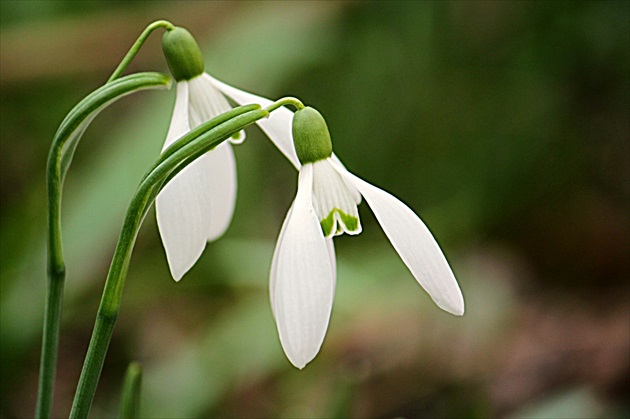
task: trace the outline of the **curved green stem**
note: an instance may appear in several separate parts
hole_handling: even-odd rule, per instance
[[[48,276],[48,283],[44,321],[38,390],[35,417],[40,418],[49,418],[52,406],[60,325],[65,277],[65,266],[63,254],[61,230],[61,198],[64,179],[78,143],[87,126],[101,110],[118,99],[136,91],[153,88],[169,88],[171,78],[159,73],[138,73],[121,78],[94,91],[73,108],[62,122],[53,139],[47,163],[48,230],[47,234],[48,256],[47,266]]]
[[[192,130],[186,135],[176,141],[172,145],[162,152],[152,167],[148,170],[143,178],[143,180],[153,172],[156,168],[170,157],[176,152],[189,144],[193,141],[196,140],[199,135],[233,118],[241,115],[247,112],[260,109],[260,105],[252,104],[237,107],[217,116],[206,123],[199,126]]]
[[[265,108],[266,111],[271,112],[282,106],[289,105],[293,106],[298,110],[304,109],[304,105],[299,99],[292,97],[286,97],[281,99],[280,99]]]
[[[169,31],[174,29],[174,25],[165,20],[159,20],[150,24],[141,34],[132,46],[114,72],[107,81],[108,83],[120,77],[129,64],[133,59],[151,33],[156,29],[162,27]]]
[[[144,177],[128,208],[106,281],[93,332],[70,415],[71,418],[86,418],[89,412],[122,299],[122,293],[134,244],[141,224],[149,209],[165,182],[181,170],[195,158],[202,155],[233,135],[260,119],[268,116],[268,112],[258,109],[242,113],[217,125],[217,119],[221,121],[222,115],[207,122],[184,136],[163,153],[169,156],[159,160],[152,170]]]

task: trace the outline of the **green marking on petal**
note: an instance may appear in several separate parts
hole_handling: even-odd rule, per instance
[[[337,211],[341,218],[343,223],[345,226],[347,231],[349,231],[353,232],[358,230],[359,226],[359,218],[357,217],[351,216],[339,210],[337,210]]]
[[[335,226],[334,211],[335,210],[331,211],[327,217],[320,221],[320,223],[322,227],[323,233],[325,237],[329,237],[332,236],[333,230]]]
[[[330,237],[334,235],[338,235],[343,234],[344,231],[352,233],[360,230],[360,223],[359,218],[347,214],[338,208],[333,208],[329,214],[323,219],[320,222],[325,237]],[[336,218],[335,214],[339,215]]]

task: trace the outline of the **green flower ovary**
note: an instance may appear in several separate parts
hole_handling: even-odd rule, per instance
[[[333,208],[330,212],[324,219],[320,220],[320,223],[325,237],[330,237],[330,236],[343,234],[344,231],[350,233],[357,232],[360,228],[360,223],[359,218],[347,214],[338,208]]]
[[[292,125],[292,131],[295,148],[298,158],[302,164],[313,163],[330,157],[332,153],[332,145],[327,125],[322,115],[315,109],[311,107],[306,107],[295,112]]]
[[[193,36],[185,29],[180,27],[176,27],[163,35],[162,45],[164,54],[171,72],[176,81],[189,80],[203,73],[204,69],[204,61],[199,47]]]

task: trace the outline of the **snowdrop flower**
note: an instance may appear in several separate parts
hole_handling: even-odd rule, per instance
[[[156,203],[157,223],[173,278],[177,281],[193,266],[203,251],[207,242],[219,238],[227,229],[233,216],[236,194],[236,166],[232,147],[229,142],[224,142],[183,170],[165,186],[157,198]],[[165,33],[163,40],[163,50],[172,74],[177,82],[175,106],[163,150],[168,147],[189,131],[214,117],[231,109],[225,95],[240,105],[255,103],[265,107],[272,103],[270,100],[242,91],[221,82],[204,72],[204,62],[200,49],[191,34],[183,28],[177,27]],[[291,137],[291,124],[293,113],[286,108],[279,108],[267,119],[257,123],[279,149],[295,166],[299,165]],[[242,131],[237,138],[230,139],[233,144],[244,141],[245,135]]]
[[[457,282],[441,250],[428,229],[410,208],[393,196],[350,173],[332,154],[332,146],[327,126],[321,114],[313,108],[307,107],[295,113],[292,130],[297,154],[302,164],[299,173],[297,194],[284,221],[273,256],[270,281],[270,299],[282,346],[291,363],[301,369],[316,356],[323,342],[330,318],[336,279],[336,265],[332,238],[343,233],[354,235],[362,232],[357,207],[363,195],[391,243],[413,275],[440,308],[456,315],[464,314],[464,301]]]

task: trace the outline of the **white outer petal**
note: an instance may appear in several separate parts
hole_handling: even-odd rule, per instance
[[[206,176],[206,181],[202,188],[201,193],[209,195],[209,206],[205,215],[209,220],[209,227],[207,233],[207,240],[212,241],[217,239],[223,235],[229,226],[233,216],[235,206],[237,190],[237,176],[235,159],[233,150],[231,144],[227,141],[222,143],[199,159],[193,163],[193,165],[202,164],[205,166]]]
[[[210,227],[211,194],[207,184],[209,176],[209,155],[207,154],[185,168],[179,173],[165,186],[156,199],[156,213],[159,230],[166,253],[169,265],[173,278],[177,281],[194,265],[205,247]]]
[[[333,276],[333,297],[334,295],[334,290],[336,287],[336,257],[333,239],[333,237],[328,237],[330,238],[326,238],[326,242],[329,258],[331,269]]]
[[[275,300],[274,296],[276,272],[277,272],[277,263],[278,249],[280,249],[287,223],[287,222],[291,216],[293,206],[291,206],[283,222],[274,252],[271,265],[270,286],[270,300],[273,314],[275,318]],[[333,289],[336,285],[336,258],[333,237],[326,238],[326,242],[332,274],[333,274]]]
[[[215,240],[223,234],[228,227],[233,215],[236,196],[236,169],[234,156],[230,144],[225,142],[198,159],[183,170],[165,186],[156,199],[156,213],[158,226],[172,276],[177,282],[193,266],[203,252],[207,241]],[[177,95],[171,123],[163,149],[165,149],[190,130],[190,122],[204,122],[190,120],[202,118],[204,112],[212,110],[210,104],[201,105],[195,112],[202,113],[192,118],[190,111],[191,83],[184,81],[177,84]],[[206,96],[212,92],[196,92],[197,95],[201,94]],[[208,83],[207,88],[214,90],[213,86]],[[200,96],[197,100],[208,101]],[[208,120],[215,115],[207,115]],[[216,90],[216,96],[221,94]]]
[[[292,128],[293,112],[284,106],[271,113],[268,119],[258,121],[257,123],[275,145],[289,160],[298,170],[301,166],[295,150],[292,135]],[[240,90],[226,84],[205,73],[202,75],[209,79],[214,86],[237,103],[240,105],[255,104],[259,104],[264,108],[273,103],[271,100],[246,92]]]
[[[273,315],[275,319],[275,284],[277,273],[277,262],[279,250],[282,246],[282,242],[288,221],[291,217],[291,214],[293,209],[293,205],[291,205],[283,222],[278,238],[274,252],[271,265],[270,274],[270,301]]]
[[[203,166],[198,166],[196,162],[183,170],[163,188],[156,200],[156,215],[158,227],[165,251],[172,276],[177,282],[192,267],[203,251],[206,241],[206,233],[209,229],[208,218],[204,217],[203,210],[205,206],[201,198],[197,196],[195,188],[200,186],[203,181]],[[176,100],[171,121],[163,150],[172,144],[183,135],[190,130],[188,109],[189,103],[189,85],[185,81],[177,84]]]
[[[177,282],[193,266],[203,251],[210,229],[209,211],[210,207],[210,197],[205,183],[209,176],[208,155],[204,155],[195,162],[184,169],[163,188],[156,200],[156,215],[158,227],[165,251],[172,276]],[[163,149],[165,149],[190,130],[189,108],[190,100],[189,92],[190,86],[187,81],[178,82],[176,98],[172,119]]]
[[[393,246],[416,279],[440,308],[453,314],[461,316],[464,312],[464,301],[460,288],[444,255],[429,230],[415,213],[406,205],[388,193],[368,183],[352,174],[336,163],[333,163],[339,173],[353,183],[366,200]]]
[[[300,171],[298,191],[278,244],[272,270],[271,286],[273,290],[274,312],[282,346],[291,363],[301,369],[316,356],[323,342],[330,318],[334,291],[334,277],[330,262],[330,254],[318,220],[311,205],[312,185],[312,165],[304,165]]]
[[[174,107],[173,113],[164,145],[162,151],[172,144],[178,139],[190,130],[189,117],[189,87],[188,82],[182,81],[177,83],[176,88],[176,101]]]

